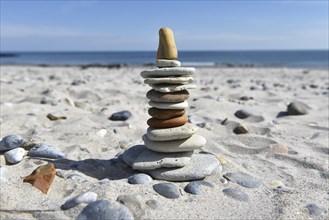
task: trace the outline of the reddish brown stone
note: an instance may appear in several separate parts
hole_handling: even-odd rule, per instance
[[[157,102],[173,103],[174,102],[182,102],[187,99],[189,98],[189,93],[187,90],[177,91],[178,92],[165,93],[159,92],[153,89],[152,89],[147,92],[146,97],[151,100]]]
[[[153,128],[167,128],[181,126],[188,122],[188,117],[184,115],[184,116],[177,117],[169,119],[164,119],[150,118],[147,122],[148,125]]]
[[[53,180],[55,176],[56,172],[55,168],[53,164],[50,163],[45,165],[40,166],[34,170],[31,174],[25,177],[24,178],[23,182],[27,182],[31,184],[38,189],[44,193],[47,194],[48,191]]]
[[[152,107],[148,111],[149,115],[153,117],[153,118],[162,119],[168,119],[181,116],[185,114],[185,109],[160,109]]]

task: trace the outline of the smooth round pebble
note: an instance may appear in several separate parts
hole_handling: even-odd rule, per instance
[[[173,60],[161,59],[157,59],[156,62],[156,66],[161,68],[162,67],[179,67],[181,66],[181,62],[177,60]]]
[[[308,114],[310,107],[303,103],[298,101],[293,101],[295,102],[291,102],[287,107],[288,116],[289,115],[303,115]]]
[[[257,188],[261,185],[261,181],[260,181],[254,177],[251,176],[247,174],[240,172],[236,173],[226,173],[224,176],[224,177],[233,182],[235,182],[240,185],[247,188]]]
[[[0,152],[9,150],[20,147],[26,144],[27,144],[27,140],[26,140],[19,135],[9,135],[5,137],[0,141]]]
[[[197,180],[202,179],[208,176],[221,172],[222,167],[218,160],[217,160],[215,156],[207,154],[194,154],[191,159],[190,163],[183,167],[178,169],[166,168],[162,168],[154,170],[148,170],[142,171],[150,175],[155,179],[159,179],[169,181],[186,181]]]
[[[20,162],[20,160],[21,162],[26,153],[25,149],[21,148],[16,148],[11,150],[10,150],[4,153],[4,157],[5,156],[7,162],[11,164],[16,164]]]
[[[166,153],[173,152],[181,152],[190,151],[204,147],[206,144],[206,140],[203,136],[196,134],[195,134],[190,137],[186,139],[177,140],[165,141],[153,141],[149,139],[148,139],[147,135],[143,135],[142,139],[143,139],[145,146],[149,149],[158,152],[168,152]]]
[[[130,111],[125,110],[123,111],[117,112],[112,114],[109,118],[109,120],[116,121],[125,121],[131,117],[132,115]]]
[[[106,219],[117,220],[133,220],[134,218],[130,210],[125,206],[120,203],[115,201],[105,200],[99,200],[94,202],[87,205],[82,211],[77,218],[77,220],[102,220]]]
[[[160,92],[167,93],[181,91],[183,90],[194,89],[196,88],[196,85],[190,84],[182,84],[184,85],[178,84],[151,84],[150,86],[155,90]]]
[[[237,111],[233,114],[238,118],[243,119],[250,117],[252,114],[249,112],[243,109]]]
[[[61,206],[62,211],[63,210],[67,210],[76,206],[80,204],[81,203],[88,203],[95,202],[97,199],[98,195],[96,193],[92,192],[86,192],[79,195],[69,199]]]
[[[140,174],[136,174],[128,178],[128,183],[133,184],[145,184],[151,182],[153,180],[151,176],[148,175],[143,173],[138,173]]]
[[[161,68],[155,69],[145,70],[141,72],[141,76],[144,78],[160,77],[171,76],[189,76],[194,74],[195,70],[195,68],[191,67],[170,67],[166,68]]]
[[[36,144],[29,150],[28,155],[32,157],[42,157],[47,158],[58,159],[65,158],[65,155],[56,148],[51,146],[49,146],[45,144]]]
[[[185,124],[177,127],[160,129],[156,129],[149,127],[147,130],[147,135],[150,140],[155,141],[165,141],[183,139],[188,138],[195,134],[198,129],[198,126],[188,123]]]
[[[161,183],[153,185],[153,189],[159,194],[164,197],[172,199],[176,199],[180,197],[181,196],[178,188],[175,184],[171,183]]]
[[[212,188],[214,187],[213,184],[210,183],[206,181],[194,181],[192,182],[191,182],[185,186],[184,191],[185,191],[191,194],[198,195],[202,195],[201,186],[206,186]]]
[[[186,101],[174,103],[165,103],[159,102],[149,101],[149,105],[156,108],[161,109],[184,109],[188,107],[188,102]]]
[[[182,116],[181,116],[169,119],[162,119],[152,118],[148,119],[147,123],[150,127],[155,128],[169,128],[181,126],[187,123],[188,121],[188,117],[184,115]]]
[[[247,202],[249,201],[249,198],[247,194],[239,190],[232,188],[227,188],[222,190],[224,194],[232,198],[240,201]]]

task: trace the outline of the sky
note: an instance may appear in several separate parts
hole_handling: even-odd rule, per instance
[[[268,1],[264,0],[254,1],[245,0],[217,1],[112,1],[92,0],[88,1],[48,0],[44,1],[16,0],[0,0],[0,47],[1,51],[156,51],[158,44],[158,30],[162,27],[170,27],[174,32],[176,44],[179,50],[253,50],[312,49],[329,49],[329,17],[329,0]]]

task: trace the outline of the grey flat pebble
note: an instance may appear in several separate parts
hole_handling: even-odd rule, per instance
[[[24,148],[19,148],[21,147],[10,150],[6,152],[5,152],[4,156],[5,156],[7,162],[11,164],[16,164],[20,162],[20,160],[21,162],[24,156],[25,156],[26,152]]]
[[[145,203],[146,205],[153,209],[159,209],[161,206],[160,202],[156,200],[147,200]]]
[[[61,206],[62,211],[63,210],[67,210],[76,206],[80,204],[81,203],[88,203],[95,202],[97,199],[98,195],[96,193],[92,192],[86,192],[79,195],[69,199]]]
[[[161,183],[153,185],[153,189],[159,194],[164,197],[172,199],[176,199],[180,197],[181,196],[179,190],[177,186],[172,183]]]
[[[228,173],[224,175],[224,177],[233,182],[235,182],[240,185],[247,188],[258,188],[261,184],[261,182],[257,179],[247,174],[240,172],[238,173]]]
[[[115,201],[105,200],[99,200],[94,202],[87,205],[82,211],[77,218],[77,220],[103,220],[107,219],[116,220],[132,220],[134,219],[132,214],[130,210],[125,206],[120,203]]]
[[[303,115],[308,114],[310,107],[303,103],[298,101],[293,101],[295,102],[291,102],[287,107],[287,111],[289,115]]]
[[[238,118],[243,119],[250,117],[252,114],[249,112],[243,109],[237,111],[233,114]]]
[[[0,152],[1,152],[9,150],[16,148],[21,147],[26,144],[27,144],[27,140],[26,140],[19,135],[9,135],[5,137],[0,141]]]
[[[241,191],[236,189],[230,188],[225,188],[227,189],[223,189],[223,193],[228,196],[232,198],[240,201],[247,202],[249,201],[249,199],[248,195]]]
[[[129,195],[121,195],[117,198],[117,202],[118,202],[126,206],[132,213],[135,219],[141,219],[141,218],[145,213],[140,202],[137,200],[135,196]]]
[[[183,189],[187,192],[191,194],[198,195],[202,195],[201,187],[199,186],[206,186],[211,188],[215,187],[210,183],[205,181],[193,181],[186,185],[187,186]]]
[[[205,154],[193,154],[192,158],[190,163],[183,167],[178,169],[166,168],[162,168],[154,170],[147,170],[141,171],[150,175],[155,179],[160,179],[170,181],[187,181],[203,179],[207,176],[217,173],[221,172],[222,167],[219,161],[213,155]]]
[[[109,117],[109,120],[116,121],[125,121],[131,117],[132,115],[130,111],[124,110],[126,111],[122,111],[114,113]]]
[[[29,156],[34,157],[42,157],[47,158],[58,159],[65,158],[65,155],[56,148],[51,146],[49,146],[45,144],[37,144],[33,146],[28,153]]]
[[[135,145],[125,151],[122,156],[123,161],[134,169],[139,170],[152,170],[164,167],[168,168],[183,167],[190,162],[193,151],[182,152],[172,153],[161,153],[149,150],[143,145]]]
[[[322,211],[317,205],[312,203],[313,204],[308,204],[306,207],[308,211],[309,214],[313,216],[320,216]]]
[[[140,174],[136,174],[128,178],[128,183],[133,184],[145,184],[151,182],[153,180],[151,176],[148,175],[143,173],[138,173]]]

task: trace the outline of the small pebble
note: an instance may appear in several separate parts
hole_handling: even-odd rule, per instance
[[[0,141],[0,152],[10,150],[16,148],[21,147],[26,144],[27,144],[27,140],[26,140],[19,135],[9,135],[5,137]]]
[[[68,118],[65,116],[56,116],[50,113],[47,115],[47,118],[52,121],[60,120],[64,120]]]
[[[134,219],[132,214],[130,210],[125,206],[119,203],[119,202],[107,200],[99,200],[92,203],[89,203],[82,211],[77,218],[77,220],[102,220],[106,219],[117,220],[132,220]]]
[[[103,137],[107,134],[107,130],[106,129],[102,129],[98,131],[97,134],[98,136]]]
[[[248,133],[248,129],[243,125],[239,125],[233,129],[233,132],[236,134],[244,134]]]
[[[198,195],[202,195],[202,192],[200,187],[201,185],[206,186],[211,188],[215,187],[210,183],[205,181],[193,181],[186,185],[187,186],[183,189],[187,192],[191,194]]]
[[[32,148],[31,148],[28,154],[29,156],[34,157],[42,157],[47,158],[58,159],[65,158],[65,155],[57,149],[55,147],[49,146],[45,144],[37,144]]]
[[[308,204],[306,207],[308,211],[309,214],[313,216],[320,216],[322,211],[317,205],[312,203],[313,204]]]
[[[80,203],[84,203],[89,204],[87,203],[95,202],[97,199],[98,195],[96,193],[92,192],[86,192],[79,195],[69,199],[61,206],[62,211],[63,210],[67,210],[76,206],[80,204]]]
[[[243,119],[250,117],[252,114],[249,112],[243,109],[237,111],[233,114],[238,118]]]
[[[11,150],[10,150],[6,152],[5,152],[4,156],[5,156],[7,162],[11,164],[16,164],[20,162],[20,160],[21,162],[26,153],[25,149],[21,148],[16,148]]]
[[[67,178],[68,179],[72,179],[72,180],[84,183],[88,183],[89,181],[85,178],[82,176],[78,174],[72,173],[74,174],[70,174]]]
[[[258,188],[261,184],[261,182],[257,179],[247,174],[240,172],[238,173],[228,173],[224,175],[225,178],[233,182],[235,182],[240,185],[247,188]]]
[[[225,185],[226,184],[228,183],[227,179],[223,178],[220,178],[220,182]]]
[[[228,196],[232,198],[240,201],[247,202],[249,201],[249,198],[247,194],[239,190],[231,188],[225,188],[227,189],[223,189],[223,193]]]
[[[133,184],[145,184],[151,182],[153,180],[152,177],[146,174],[142,173],[137,173],[139,174],[136,174],[128,178],[128,183]]]
[[[85,80],[77,79],[78,80],[74,80],[71,84],[71,85],[78,86],[76,85],[86,84],[86,81]]]
[[[295,101],[296,102],[291,102],[287,107],[287,111],[289,115],[303,115],[308,114],[310,107],[309,107],[305,104],[301,102]]]
[[[180,193],[177,186],[172,183],[161,183],[153,185],[153,189],[162,196],[172,199],[176,199],[180,197]]]
[[[155,200],[147,200],[145,204],[149,206],[150,208],[155,209],[159,209],[161,205],[159,201]]]
[[[109,118],[109,120],[116,121],[125,121],[131,117],[132,115],[130,111],[126,111],[125,109],[125,111],[117,112],[112,114]]]

